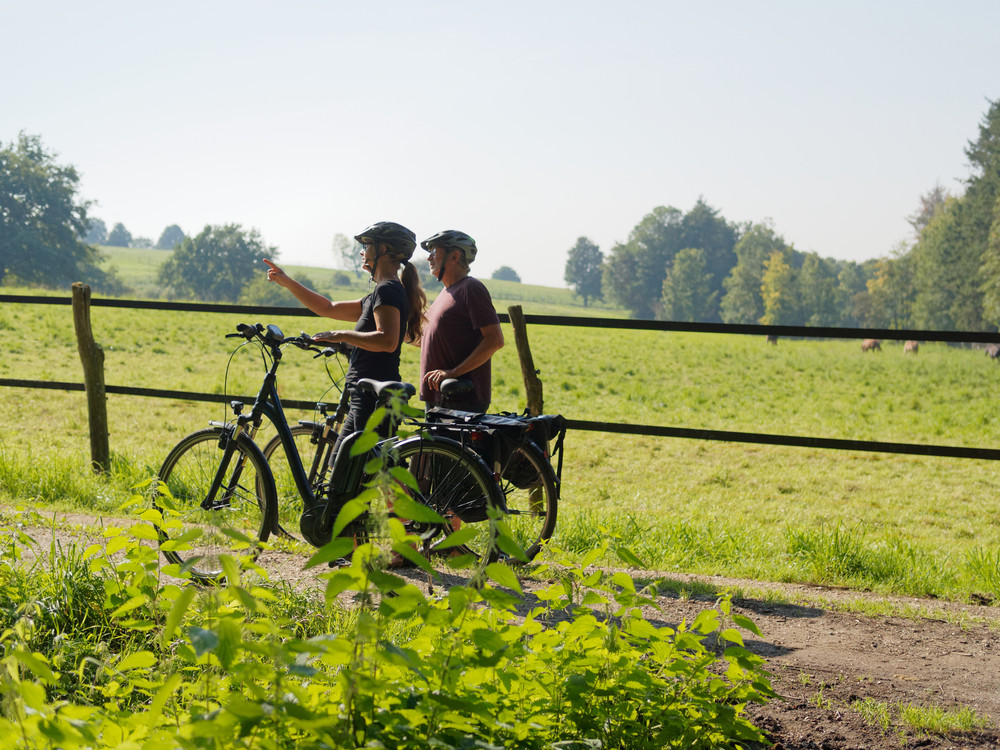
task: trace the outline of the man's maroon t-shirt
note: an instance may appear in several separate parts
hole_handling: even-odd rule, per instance
[[[481,328],[500,323],[488,291],[481,281],[468,276],[441,291],[427,312],[421,343],[421,374],[438,369],[446,370],[453,368],[464,360],[483,339]],[[476,401],[487,404],[491,401],[491,365],[489,360],[463,376],[472,379]],[[429,405],[440,403],[440,392],[431,390],[421,381],[420,398]]]

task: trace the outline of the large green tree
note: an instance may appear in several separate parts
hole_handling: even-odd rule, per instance
[[[1000,198],[997,198],[994,209],[994,217],[988,237],[986,251],[984,252],[982,266],[984,280],[982,286],[984,319],[994,326],[1000,326]]]
[[[839,261],[837,265],[837,283],[835,293],[836,306],[839,314],[839,325],[846,327],[855,327],[862,324],[865,317],[863,313],[868,307],[868,292],[865,284],[870,276],[865,265],[852,261]]]
[[[583,236],[578,238],[575,244],[569,251],[564,273],[564,281],[582,298],[584,307],[587,307],[589,299],[602,300],[603,254],[598,246],[587,237]]]
[[[108,246],[121,247],[131,247],[133,239],[132,235],[121,222],[115,224],[109,233],[106,242]]]
[[[237,223],[221,226],[207,226],[194,238],[187,237],[160,269],[159,280],[170,296],[210,301],[236,302],[244,289],[256,275],[262,274],[266,269],[262,262],[263,258],[276,258],[276,248],[265,245],[256,229],[244,230]]]
[[[707,252],[701,248],[684,248],[678,252],[671,267],[668,271],[663,284],[660,315],[662,319],[688,322],[703,321],[709,319],[717,308],[718,290],[713,289],[713,276],[708,267]]]
[[[720,313],[723,321],[732,324],[758,324],[764,313],[762,293],[762,282],[767,259],[776,251],[783,253],[789,252],[791,248],[769,223],[752,224],[742,235],[734,248],[736,263],[730,270],[723,283],[725,294],[720,303]]]
[[[986,312],[993,304],[983,297],[992,288],[1000,287],[1000,260],[994,257],[990,245],[990,232],[995,220],[996,203],[1000,195],[1000,101],[992,101],[980,125],[978,138],[967,145],[966,152],[971,168],[964,195],[945,199],[944,203],[937,205],[924,225],[912,250],[914,288],[913,321],[920,328],[975,330],[997,326],[1000,321]]]
[[[877,259],[874,263],[875,271],[874,276],[867,281],[869,300],[868,319],[863,322],[870,327],[901,329],[912,327],[912,308],[914,293],[913,262],[904,245],[897,248],[891,256]]]
[[[695,205],[681,220],[681,248],[701,249],[709,279],[707,294],[711,296],[711,301],[706,299],[699,319],[715,322],[721,321],[719,306],[723,291],[723,282],[737,261],[734,248],[738,238],[737,228],[720,216],[718,211],[699,198]]]
[[[22,283],[54,287],[85,280],[99,288],[108,278],[97,266],[100,256],[97,250],[81,241],[90,227],[87,214],[90,203],[77,197],[79,177],[75,167],[57,164],[55,155],[44,148],[39,137],[20,133],[16,141],[0,149],[0,284],[14,280]]]
[[[963,197],[949,200],[935,214],[921,234],[920,239],[912,250],[915,293],[913,303],[913,323],[920,328],[947,330],[979,330],[983,324],[981,287],[985,280],[980,276],[986,239],[986,234],[979,240],[972,204]]]
[[[837,270],[835,262],[821,257],[815,253],[806,253],[802,260],[802,264],[798,271],[798,295],[801,308],[801,321],[803,325],[814,326],[835,326],[839,321],[839,313],[836,303]]]
[[[608,296],[631,311],[635,318],[649,318],[662,311],[664,283],[678,253],[683,249],[696,249],[701,251],[710,280],[708,293],[713,301],[704,307],[703,320],[720,320],[718,307],[723,281],[736,261],[734,248],[739,232],[700,198],[691,211],[686,214],[673,207],[658,207],[644,217],[631,232],[626,243],[614,245],[604,265],[603,289]]]
[[[178,225],[174,224],[166,227],[161,234],[155,246],[158,249],[172,249],[184,241],[185,235],[182,229]]]
[[[775,249],[766,261],[762,281],[762,295],[764,312],[759,322],[766,325],[801,325],[800,307],[798,295],[796,273],[783,252]]]
[[[642,319],[652,319],[659,304],[664,279],[676,253],[682,248],[682,227],[683,213],[676,208],[659,206],[641,220],[631,232],[627,242],[613,247],[606,261],[603,279],[603,289],[614,301],[630,310],[634,317]]]
[[[520,283],[521,279],[519,275],[512,267],[504,265],[494,270],[491,276],[491,278],[495,280],[508,281]]]
[[[88,217],[88,229],[83,237],[83,241],[90,245],[102,245],[106,243],[108,232],[105,222],[98,218]]]

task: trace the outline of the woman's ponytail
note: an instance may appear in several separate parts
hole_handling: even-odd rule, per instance
[[[420,282],[419,274],[414,264],[404,259],[401,280],[408,297],[410,308],[409,315],[406,325],[406,339],[413,344],[420,339],[425,318],[424,313],[427,306],[427,299]]]

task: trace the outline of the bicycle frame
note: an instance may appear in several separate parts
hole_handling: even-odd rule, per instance
[[[281,441],[296,488],[303,502],[303,510],[310,510],[325,504],[313,491],[285,415],[277,389],[277,371],[282,355],[280,347],[281,337],[276,334],[273,326],[269,326],[260,338],[270,351],[272,361],[264,377],[260,389],[249,414],[242,414],[243,402],[231,401],[236,417],[235,424],[219,425],[231,429],[231,442],[235,445],[235,439],[245,430],[253,440],[265,417],[272,423]],[[207,501],[213,497],[229,464],[234,448],[227,444],[225,455]],[[232,482],[238,479],[241,467],[236,468]]]

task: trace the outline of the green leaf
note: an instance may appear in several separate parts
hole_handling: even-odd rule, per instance
[[[593,549],[592,549],[585,555],[580,563],[580,568],[585,569],[592,565],[604,554],[605,550],[603,547],[599,546]]]
[[[139,651],[127,655],[117,662],[114,666],[118,671],[123,672],[135,669],[149,669],[157,664],[157,658],[151,651]]]
[[[646,569],[647,565],[627,547],[617,547],[615,551],[618,558],[628,565],[634,568]]]
[[[758,626],[753,621],[746,617],[741,615],[734,615],[733,620],[736,625],[745,629],[757,636],[762,637],[762,633]]]
[[[472,525],[464,525],[456,531],[448,535],[439,543],[433,546],[435,550],[447,549],[464,544],[476,536],[476,528]]]
[[[421,503],[415,501],[405,494],[400,494],[394,499],[392,510],[398,517],[419,522],[443,524],[446,520],[431,508]]]
[[[55,675],[44,656],[37,652],[31,653],[21,650],[16,650],[13,655],[21,664],[35,675],[41,681],[51,684],[55,683]]]
[[[322,547],[309,559],[304,567],[308,569],[342,558],[346,557],[353,551],[355,544],[355,540],[350,537],[337,537]]]
[[[368,453],[371,450],[377,445],[380,439],[379,435],[373,431],[363,433],[351,446],[349,456],[354,457]]]
[[[144,595],[136,595],[131,598],[112,612],[111,617],[116,618],[122,615],[145,605],[148,603],[148,598]]]
[[[507,647],[507,642],[495,631],[491,629],[481,628],[473,630],[471,636],[472,640],[481,650],[492,652],[501,650]]]
[[[510,557],[525,563],[530,562],[526,553],[511,536],[502,534],[496,538],[495,543],[496,547],[502,552],[506,554]]]
[[[490,578],[500,585],[522,593],[522,587],[516,575],[508,566],[498,563],[492,563],[486,566],[486,572]]]
[[[617,572],[612,575],[611,581],[616,585],[632,593],[636,592],[634,581],[632,577],[626,573],[622,572]]]
[[[214,651],[224,670],[228,671],[230,666],[237,657],[242,643],[242,633],[239,624],[230,617],[225,617],[216,622],[215,630],[219,641]]]
[[[131,527],[130,532],[134,538],[152,541],[157,541],[159,537],[157,530],[150,524],[137,524]]]
[[[743,646],[745,645],[742,636],[738,630],[731,628],[723,630],[719,635],[719,638]]]
[[[365,498],[369,493],[363,493],[358,497],[346,502],[337,514],[332,531],[333,537],[338,537],[345,528],[353,521],[368,510],[369,506]]]
[[[166,703],[181,683],[183,678],[181,673],[173,673],[157,691],[151,702],[147,713],[154,720],[159,717]]]
[[[188,630],[188,636],[197,655],[201,656],[215,648],[218,644],[218,636],[212,631],[197,627],[190,627]]]
[[[416,480],[407,469],[400,467],[390,467],[389,472],[393,479],[400,483],[411,490],[419,492],[419,486]]]
[[[707,609],[701,611],[696,617],[691,626],[691,630],[699,633],[706,634],[713,632],[720,628],[718,611]]]
[[[325,591],[325,598],[327,605],[332,604],[341,592],[360,586],[359,578],[355,572],[351,570],[340,570],[335,573],[328,579]]]
[[[263,718],[266,714],[261,705],[257,702],[251,701],[239,693],[231,694],[225,705],[225,709],[242,720],[253,720]]]

